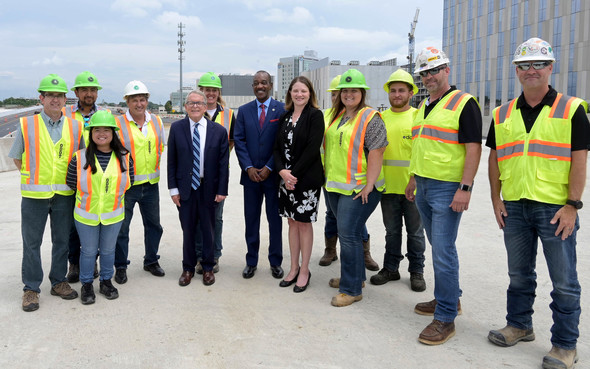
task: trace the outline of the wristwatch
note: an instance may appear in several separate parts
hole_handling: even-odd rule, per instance
[[[470,185],[465,185],[467,184],[460,183],[459,188],[460,190],[465,191],[471,192],[473,187],[473,183],[470,187]]]
[[[582,209],[583,205],[583,202],[579,200],[575,200],[567,199],[566,204],[573,206],[576,210]]]

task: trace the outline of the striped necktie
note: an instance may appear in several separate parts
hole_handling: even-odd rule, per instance
[[[194,127],[193,138],[192,137],[193,147],[193,157],[192,178],[191,182],[192,184],[192,189],[195,190],[199,187],[200,183],[200,137],[198,129],[198,123],[196,123]]]
[[[264,124],[265,118],[265,104],[262,104],[260,105],[261,111],[259,119],[259,124],[261,129],[262,129]]]

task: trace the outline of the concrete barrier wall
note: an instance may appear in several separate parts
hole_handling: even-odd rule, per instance
[[[8,154],[12,145],[14,141],[14,137],[2,137],[0,140],[0,172],[10,171],[13,170],[17,170],[14,164],[13,159],[8,157]]]

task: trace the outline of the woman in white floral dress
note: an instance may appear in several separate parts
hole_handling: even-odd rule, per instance
[[[274,148],[275,167],[281,178],[279,189],[279,211],[282,217],[288,218],[289,230],[289,243],[291,260],[290,271],[280,283],[280,287],[287,287],[295,283],[293,292],[303,292],[309,284],[311,276],[309,269],[309,263],[312,251],[313,239],[313,232],[312,223],[316,221],[317,217],[321,187],[324,182],[323,170],[320,154],[320,147],[323,141],[324,125],[323,114],[317,108],[317,99],[311,83],[307,78],[301,76],[295,78],[290,85],[286,99],[285,114],[281,117]]]

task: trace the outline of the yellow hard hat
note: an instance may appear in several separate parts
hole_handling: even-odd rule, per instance
[[[411,74],[400,68],[393,72],[390,76],[386,83],[383,86],[385,92],[389,93],[389,87],[390,83],[395,82],[403,82],[411,86],[413,90],[413,94],[418,94],[418,88],[415,84]]]
[[[341,75],[337,75],[331,80],[328,90],[327,88],[327,92],[338,91],[337,87],[339,84],[340,83]]]

